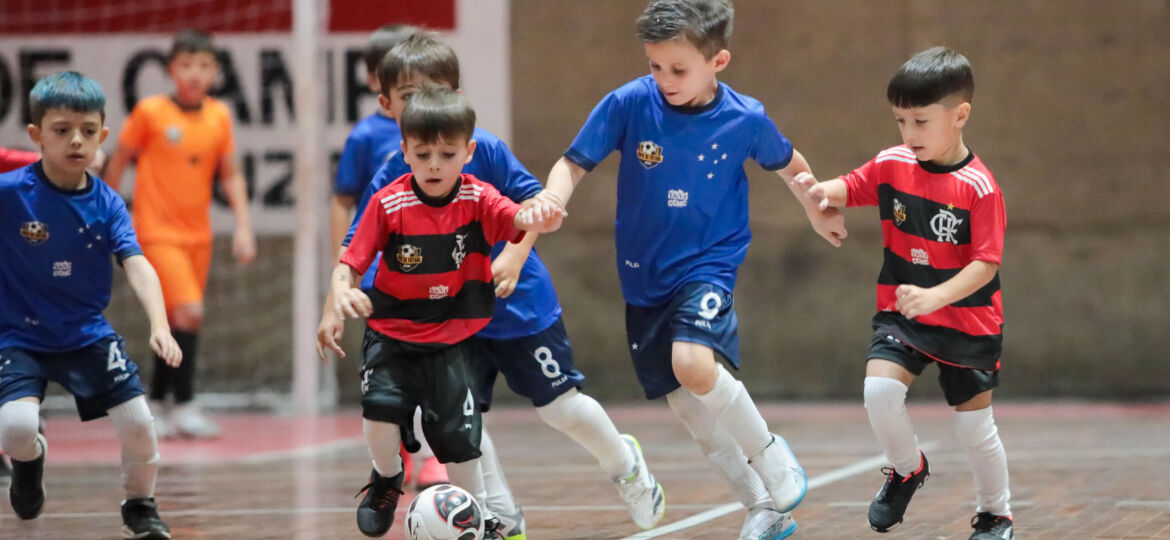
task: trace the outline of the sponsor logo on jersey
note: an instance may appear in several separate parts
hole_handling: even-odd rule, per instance
[[[30,245],[39,245],[49,238],[49,230],[47,224],[37,221],[30,221],[22,224],[20,230],[20,234]]]
[[[437,285],[429,287],[429,298],[432,300],[436,300],[448,297],[449,287],[444,285]]]
[[[679,208],[686,207],[689,199],[689,193],[680,189],[668,190],[668,207],[675,207]]]
[[[453,260],[457,269],[460,268],[462,263],[465,258],[467,253],[465,241],[467,234],[455,234],[456,246],[452,253]]]
[[[59,261],[53,263],[53,277],[67,277],[71,276],[72,269],[72,265],[71,261]]]
[[[924,249],[918,248],[912,248],[911,251],[912,263],[922,265],[930,265],[928,252]]]
[[[420,248],[416,246],[408,244],[403,244],[398,247],[398,251],[396,255],[396,259],[404,272],[410,272],[419,265],[424,260]]]
[[[638,144],[637,154],[638,158],[645,169],[650,169],[660,164],[663,160],[663,150],[661,146],[651,141],[643,141]]]
[[[167,128],[165,132],[165,136],[169,142],[173,143],[177,143],[181,140],[182,136],[182,129],[177,125],[172,125]]]
[[[957,245],[959,240],[954,236],[958,231],[959,226],[963,220],[958,218],[951,211],[940,209],[938,214],[931,218],[930,223],[932,231],[936,236],[938,242],[950,242]]]
[[[640,268],[640,264],[639,262],[635,262],[628,259],[625,260],[625,265],[630,268],[635,269],[636,269]]]
[[[905,205],[895,197],[893,200],[893,215],[896,225],[899,226],[906,220],[907,216]]]

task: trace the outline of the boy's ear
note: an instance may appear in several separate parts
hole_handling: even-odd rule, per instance
[[[955,126],[960,129],[964,127],[969,118],[971,109],[971,104],[968,102],[961,102],[955,109]]]
[[[31,123],[27,125],[27,130],[30,138],[36,145],[41,146],[41,128],[36,124]]]
[[[467,146],[467,156],[465,159],[464,164],[469,163],[472,159],[477,146],[477,142],[473,139],[469,139]]]
[[[719,72],[725,69],[729,63],[731,55],[729,50],[725,49],[721,49],[713,58],[715,71]]]
[[[391,102],[385,93],[378,93],[378,100],[379,104],[383,111],[385,115],[392,118],[391,113]]]
[[[378,78],[376,73],[372,72],[367,72],[367,80],[366,80],[368,88],[375,94],[381,94],[380,82]]]
[[[99,144],[104,143],[104,142],[107,138],[109,134],[109,128],[105,126],[103,126],[99,138]]]

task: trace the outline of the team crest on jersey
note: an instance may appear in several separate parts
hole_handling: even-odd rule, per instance
[[[905,205],[895,197],[893,200],[893,215],[896,225],[900,226],[907,218],[906,209]]]
[[[663,160],[663,150],[661,146],[651,141],[643,141],[638,144],[637,155],[639,160],[645,169],[650,169],[660,164]]]
[[[177,143],[181,140],[182,136],[182,129],[177,125],[171,125],[166,129],[165,134],[168,141],[172,143]]]
[[[399,246],[396,258],[403,271],[410,272],[420,264],[423,260],[423,256],[419,247],[407,244],[404,244]]]
[[[49,238],[49,232],[47,224],[37,221],[30,221],[22,224],[20,230],[20,235],[30,244],[35,246],[41,244]]]
[[[936,236],[938,242],[950,242],[957,245],[959,240],[954,236],[958,233],[959,227],[963,220],[959,218],[953,213],[947,210],[940,209],[937,215],[931,218],[930,223],[932,231]]]

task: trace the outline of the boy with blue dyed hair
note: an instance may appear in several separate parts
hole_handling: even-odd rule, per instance
[[[738,327],[732,292],[751,237],[748,216],[748,183],[742,165],[748,158],[784,179],[801,202],[816,231],[836,246],[846,234],[839,211],[821,209],[800,197],[793,184],[798,177],[811,176],[808,164],[777,128],[758,100],[738,93],[716,78],[729,64],[734,8],[725,0],[655,0],[645,10],[636,23],[652,72],[611,92],[596,106],[574,141],[550,173],[546,191],[537,196],[539,212],[561,212],[580,179],[615,150],[621,151],[615,231],[618,271],[625,300],[628,344],[639,381],[648,399],[665,398],[709,458],[732,485],[749,512],[739,537],[744,540],[774,540],[791,534],[797,526],[788,513],[801,502],[807,487],[806,475],[782,437],[772,434],[742,383],[716,361],[716,351],[734,367],[739,368]]]
[[[109,129],[104,126],[105,95],[94,80],[72,71],[54,74],[39,81],[29,94],[32,120],[27,132],[41,150],[42,160],[0,176],[0,228],[20,234],[0,234],[0,296],[7,303],[0,313],[0,440],[14,467],[8,495],[14,511],[22,520],[38,517],[45,502],[43,471],[48,442],[38,431],[38,414],[48,381],[57,382],[73,395],[83,422],[108,415],[121,442],[125,499],[122,504],[124,538],[170,539],[169,527],[159,517],[153,495],[159,457],[153,422],[135,364],[126,355],[123,341],[101,314],[109,302],[112,279],[111,254],[125,268],[128,281],[150,318],[150,348],[173,367],[182,361],[181,349],[171,335],[158,276],[143,255],[123,201],[116,191],[86,171]]]

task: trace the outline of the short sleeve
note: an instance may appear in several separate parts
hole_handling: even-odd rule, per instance
[[[401,157],[401,152],[394,152],[374,174],[372,179],[360,196],[355,209],[355,216],[341,246],[348,246],[352,240],[365,209],[374,194],[386,186],[395,179],[410,171]]]
[[[124,122],[122,130],[118,140],[118,145],[122,147],[128,148],[136,151],[140,151],[144,148],[150,133],[150,122],[149,113],[141,102],[133,108],[131,113]]]
[[[485,185],[480,198],[479,213],[485,237],[489,243],[494,244],[504,240],[517,242],[524,237],[525,232],[515,227],[514,222],[516,214],[521,210],[521,206],[505,197],[491,185]]]
[[[141,248],[128,211],[122,198],[111,190],[106,196],[110,210],[109,221],[109,234],[111,250],[120,263],[129,257],[143,253]]]
[[[626,105],[616,92],[610,92],[592,111],[568,150],[563,155],[589,172],[611,153],[622,146],[627,116]]]
[[[349,266],[360,274],[364,274],[375,258],[386,236],[384,224],[384,213],[379,212],[379,205],[367,205],[365,209],[361,214],[356,230],[340,262]]]
[[[971,223],[971,260],[979,260],[997,264],[1001,264],[1006,226],[1006,214],[1003,193],[997,189],[994,192],[977,199],[973,204],[970,215]]]
[[[483,156],[491,162],[482,170],[491,170],[493,177],[479,179],[489,182],[499,190],[502,195],[516,202],[521,202],[533,197],[542,190],[542,185],[519,161],[503,141],[495,140],[485,149]]]
[[[362,195],[362,184],[367,178],[365,169],[369,162],[368,156],[369,150],[364,140],[357,136],[356,130],[347,138],[341,154],[333,189],[335,194],[348,196],[356,198]]]
[[[766,115],[762,115],[758,124],[757,132],[749,156],[763,168],[770,171],[775,171],[785,168],[791,161],[794,153],[792,145],[786,137],[780,132],[772,119]]]
[[[878,186],[876,170],[877,165],[876,158],[871,160],[859,168],[840,177],[845,183],[847,190],[847,206],[876,206],[878,202]]]

